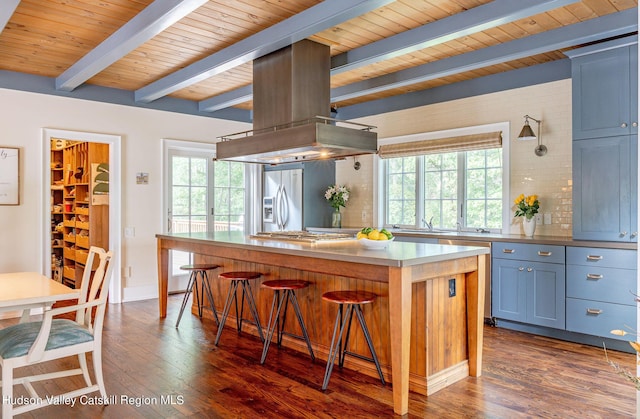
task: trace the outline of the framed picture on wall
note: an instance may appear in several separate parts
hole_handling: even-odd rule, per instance
[[[0,205],[19,205],[19,148],[5,147],[0,147]]]

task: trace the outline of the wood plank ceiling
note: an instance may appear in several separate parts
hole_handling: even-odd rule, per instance
[[[78,87],[65,88],[64,84],[94,67],[98,70],[79,83],[134,92],[138,101],[149,102],[165,96],[196,102],[205,111],[220,109],[232,105],[241,109],[251,109],[252,58],[277,47],[275,29],[302,26],[286,35],[305,37],[330,46],[332,58],[331,95],[337,107],[346,107],[566,58],[562,51],[605,37],[620,36],[637,30],[637,14],[634,27],[626,24],[637,9],[637,0],[532,1],[528,0],[410,0],[383,1],[309,0],[32,0],[6,0],[18,6],[0,11],[0,24],[7,21],[0,35],[0,69],[10,73],[24,73],[55,80],[56,88],[73,92]],[[156,23],[145,26],[141,11],[162,13]],[[196,70],[204,63],[214,65],[213,70],[196,77],[183,77],[183,73],[201,74]],[[343,14],[336,18],[321,20],[318,16],[333,9]],[[588,22],[597,22],[593,29],[577,29]],[[347,2],[359,11],[344,11]],[[598,32],[603,31],[590,38],[582,33]],[[566,42],[555,44],[548,40],[561,40],[566,37]],[[306,35],[308,28],[322,29]],[[551,49],[528,46],[551,45]]]

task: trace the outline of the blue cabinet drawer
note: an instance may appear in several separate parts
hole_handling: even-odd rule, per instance
[[[627,269],[636,269],[637,263],[637,251],[624,249],[610,249],[583,247],[568,247],[566,248],[567,256],[566,264],[596,266],[620,268]]]
[[[565,263],[565,246],[552,245],[530,244],[502,242],[494,242],[492,245],[492,254],[494,258],[518,260],[525,260],[535,262],[558,263]]]
[[[567,297],[572,297],[635,306],[636,274],[636,270],[612,268],[597,266],[567,265],[566,287]]]
[[[630,331],[636,330],[636,306],[620,305],[616,304],[571,298],[566,298],[566,329],[570,331],[615,339],[620,339],[632,341],[636,339],[634,332],[623,337],[610,334],[611,330],[619,329]]]

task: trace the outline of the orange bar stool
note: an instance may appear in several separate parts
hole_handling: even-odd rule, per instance
[[[362,311],[361,305],[366,304],[373,303],[378,295],[373,293],[364,291],[343,290],[345,291],[335,291],[324,293],[322,297],[325,301],[338,304],[339,308],[334,327],[333,335],[323,382],[322,390],[326,390],[335,361],[336,356],[338,356],[338,365],[342,369],[346,354],[362,359],[373,362],[375,365],[383,386],[385,382],[383,375]],[[368,357],[348,351],[348,343],[354,311],[357,317],[370,351],[372,357]],[[344,345],[342,343],[344,336]]]
[[[251,313],[258,331],[261,342],[265,341],[254,297],[251,288],[250,281],[258,279],[263,275],[259,272],[247,271],[232,271],[219,274],[219,279],[228,280],[231,282],[223,310],[221,322],[220,322],[214,344],[218,345],[219,341],[231,308],[232,304],[235,303],[237,326],[238,333],[242,331],[243,315],[245,296]],[[239,310],[238,306],[237,290],[240,285],[242,288],[242,298]]]
[[[308,287],[310,283],[303,280],[293,280],[282,279],[262,282],[262,287],[273,290],[274,294],[269,319],[266,338],[264,344],[261,360],[261,364],[264,364],[273,335],[277,330],[277,346],[281,346],[282,339],[289,301],[294,309],[297,319],[302,331],[302,336],[289,333],[286,334],[294,337],[304,339],[307,345],[312,362],[315,358],[310,340],[296,296],[295,290],[302,289]],[[284,310],[281,309],[284,304]],[[282,310],[282,316],[279,315]]]
[[[208,280],[207,271],[216,269],[220,267],[220,265],[214,264],[193,264],[180,266],[181,270],[189,271],[190,275],[187,287],[175,327],[178,327],[185,308],[188,302],[189,297],[194,287],[195,287],[195,296],[198,306],[198,313],[200,318],[202,318],[204,303],[204,294],[206,293],[213,315],[217,325],[220,324],[218,316],[215,307],[210,285]],[[198,277],[201,277],[202,289],[199,291],[198,282]]]

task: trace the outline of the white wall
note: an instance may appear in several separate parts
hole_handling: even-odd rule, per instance
[[[2,135],[0,146],[16,146],[21,148],[21,206],[0,206],[0,271],[40,271],[42,264],[42,232],[41,211],[41,194],[43,171],[42,128],[49,128],[119,135],[123,138],[122,227],[135,227],[135,238],[122,238],[121,261],[123,267],[131,267],[131,276],[123,279],[123,301],[157,296],[156,240],[154,234],[161,232],[166,218],[162,212],[161,138],[167,138],[214,143],[217,136],[251,128],[246,124],[187,115],[0,89],[0,108]],[[533,152],[535,144],[528,142],[511,142],[511,178],[510,195],[512,199],[520,193],[540,195],[542,211],[554,213],[554,225],[540,227],[536,234],[571,235],[571,84],[569,80],[555,82],[365,118],[361,122],[377,125],[380,138],[504,121],[511,122],[511,137],[515,138],[522,126],[525,113],[543,120],[543,141],[550,150],[545,157],[536,157]],[[344,226],[359,226],[373,222],[373,158],[361,157],[362,169],[356,172],[353,168],[353,158],[337,162],[337,181],[351,186],[354,192],[343,219]],[[135,183],[135,172],[149,172],[149,185],[139,185]],[[513,225],[511,231],[519,233],[519,225]],[[368,219],[361,220],[363,209]]]
[[[0,272],[21,271],[40,271],[42,266],[42,228],[49,228],[41,223],[43,160],[42,128],[122,135],[122,227],[135,227],[135,238],[122,238],[121,261],[123,267],[131,266],[131,277],[122,279],[124,300],[157,297],[156,233],[161,232],[166,218],[162,213],[161,138],[168,138],[204,142],[215,142],[217,136],[249,129],[247,124],[153,110],[0,89],[0,122],[1,131],[0,146],[15,146],[21,148],[21,204],[17,206],[0,206]],[[149,172],[149,185],[136,185],[135,172]]]
[[[537,226],[536,235],[571,236],[572,227],[572,164],[572,116],[571,79],[559,81],[467,98],[359,119],[358,122],[376,126],[379,138],[393,137],[424,132],[438,131],[492,123],[509,122],[511,127],[509,205],[513,206],[513,201],[520,193],[540,195],[541,212],[552,214],[552,225]],[[350,186],[353,197],[343,212],[343,227],[358,227],[375,224],[373,217],[374,205],[373,170],[374,158],[370,156],[358,157],[362,168],[355,172],[352,158],[336,163],[336,182]],[[534,153],[535,141],[515,141],[523,125],[526,114],[542,121],[542,141],[548,148],[547,156],[537,157]],[[523,234],[518,220],[505,232],[516,234]],[[532,122],[532,128],[536,131],[536,124]]]

